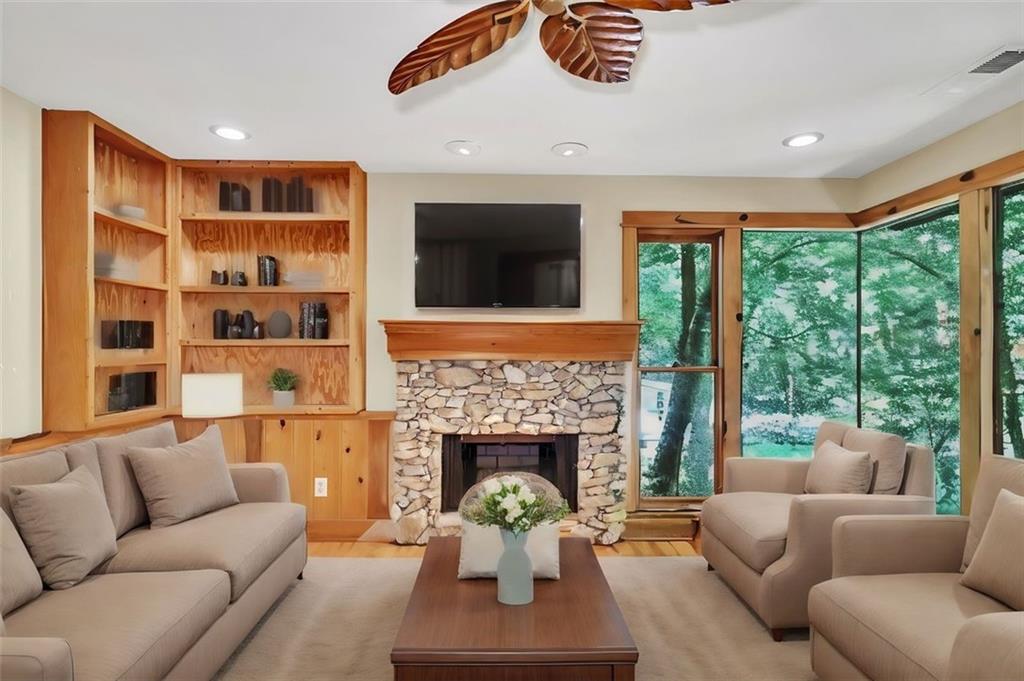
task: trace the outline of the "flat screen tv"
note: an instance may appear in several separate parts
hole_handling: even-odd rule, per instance
[[[465,204],[420,203],[416,205],[416,307],[508,308],[578,308],[580,304],[581,207],[577,205],[548,204]]]

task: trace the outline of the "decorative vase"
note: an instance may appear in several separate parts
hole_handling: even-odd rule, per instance
[[[295,400],[295,390],[287,391],[281,391],[273,390],[273,403],[274,407],[285,408],[294,406]]]
[[[525,546],[529,532],[518,534],[502,528],[500,532],[504,547],[504,551],[498,562],[496,572],[498,588],[498,602],[507,605],[524,605],[532,602],[534,591],[532,565],[529,557],[525,550]]]

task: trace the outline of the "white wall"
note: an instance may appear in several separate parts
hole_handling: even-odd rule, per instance
[[[855,180],[782,180],[731,178],[676,178],[658,177],[371,174],[368,179],[367,388],[367,409],[385,410],[394,408],[394,369],[386,350],[386,337],[378,320],[420,318],[468,319],[484,318],[612,320],[621,318],[621,215],[624,210],[794,211],[846,211],[852,204]],[[582,307],[578,312],[556,311],[461,313],[453,310],[417,311],[414,302],[414,206],[416,202],[577,203],[583,206]]]
[[[41,254],[41,109],[34,104],[0,87],[0,224],[0,438],[21,436],[41,431],[41,305],[42,277]]]

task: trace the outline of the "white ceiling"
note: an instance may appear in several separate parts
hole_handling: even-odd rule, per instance
[[[1001,45],[1024,44],[1024,1],[840,1],[788,2],[756,0],[675,13],[642,12],[647,36],[630,83],[618,86],[590,84],[565,74],[545,57],[537,38],[540,16],[536,11],[517,39],[489,59],[395,98],[385,87],[393,65],[432,31],[488,0],[350,0],[331,2],[215,2],[68,4],[3,2],[2,85],[44,107],[90,109],[176,158],[356,159],[370,172],[459,172],[573,174],[642,174],[787,177],[857,177],[1024,99],[1024,63],[966,98],[922,94],[942,81],[967,70]],[[236,144],[214,138],[207,130],[214,123],[234,124],[252,132],[252,140]],[[793,151],[780,146],[784,136],[819,129],[827,138],[817,146]],[[590,144],[591,154],[584,159],[557,159],[548,148],[567,139]],[[445,141],[464,138],[481,143],[482,155],[458,158],[443,150]]]

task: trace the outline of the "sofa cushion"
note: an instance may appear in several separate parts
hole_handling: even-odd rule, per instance
[[[831,441],[827,441],[815,451],[809,467],[805,485],[805,492],[813,494],[847,493],[852,494],[863,494],[867,492],[871,484],[873,468],[871,457],[867,452],[857,452],[851,451]]]
[[[66,639],[71,646],[76,681],[150,680],[161,679],[226,610],[230,593],[228,577],[221,571],[205,571],[122,574],[91,576],[72,589],[46,592],[34,601],[10,614],[6,619],[7,635],[21,637],[53,637]]]
[[[870,492],[874,494],[898,494],[903,484],[903,475],[906,462],[906,441],[900,436],[867,429],[851,428],[843,436],[842,447],[855,451],[865,451],[869,453],[876,469],[874,480]]]
[[[0,616],[7,613],[37,597],[42,591],[42,583],[35,565],[16,529],[6,513],[0,510]]]
[[[759,573],[780,558],[785,550],[790,507],[794,495],[779,493],[755,492],[735,492],[711,497],[704,502],[702,513],[702,524],[746,564]]]
[[[63,452],[59,450],[47,450],[49,451],[0,458],[0,508],[13,518],[10,503],[10,487],[14,485],[21,485],[42,484],[56,481],[67,475],[70,471],[66,458]]]
[[[118,536],[146,522],[148,518],[144,499],[135,479],[127,454],[128,447],[167,447],[178,443],[173,423],[169,422],[112,437],[99,438],[95,440],[104,489],[111,516]]]
[[[969,566],[980,542],[1000,491],[1006,489],[1015,494],[1024,496],[1024,460],[1020,460],[998,455],[983,455],[971,503],[970,525],[964,551],[963,570]]]
[[[998,600],[1011,608],[1024,611],[1024,570],[1020,563],[1024,553],[1024,497],[1014,494],[1008,490],[1002,490],[998,496],[981,541],[970,565],[962,576],[961,582],[966,586]]]
[[[819,425],[814,442],[813,450],[816,451],[826,442],[832,441],[836,444],[842,445],[844,436],[848,430],[855,427],[848,424],[835,421],[824,421]]]
[[[819,584],[810,591],[808,607],[811,626],[864,674],[873,679],[889,679],[934,681],[944,679],[950,655],[957,633],[969,618],[989,613],[1009,611],[1002,603],[960,585],[958,573],[930,573],[841,577]]]
[[[112,573],[148,571],[218,569],[228,573],[231,581],[231,601],[237,600],[251,583],[305,530],[305,506],[288,503],[245,503],[228,507],[172,526],[156,528],[138,528],[119,539],[117,555],[99,568],[97,572]]]
[[[86,440],[68,445],[65,449],[65,455],[67,459],[69,469],[73,470],[81,466],[85,466],[93,475],[97,481],[106,499],[102,478],[102,473],[99,465],[98,452],[95,440]]]
[[[137,483],[145,499],[151,527],[169,526],[239,502],[227,465],[220,428],[212,424],[199,436],[187,442],[163,448],[129,447],[127,451]]]
[[[86,467],[79,467],[56,482],[33,485],[18,485],[11,487],[12,507],[17,526],[44,582],[53,589],[65,589],[73,586],[82,580],[97,566],[116,552],[116,536],[102,492],[92,473]]]

